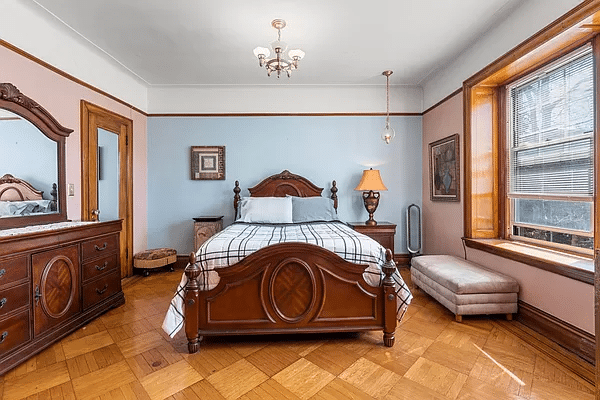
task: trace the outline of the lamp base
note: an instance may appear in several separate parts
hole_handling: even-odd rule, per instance
[[[380,196],[380,192],[373,192],[372,190],[368,192],[363,192],[363,196],[364,204],[366,209],[369,214],[369,219],[364,223],[367,225],[377,225],[377,222],[374,220],[373,215],[378,206]]]

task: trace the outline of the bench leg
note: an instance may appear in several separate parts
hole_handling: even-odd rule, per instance
[[[513,315],[512,313],[508,313],[506,314],[506,318],[508,321],[512,321],[513,319]]]
[[[462,323],[462,315],[460,315],[456,314],[455,317],[456,322]]]

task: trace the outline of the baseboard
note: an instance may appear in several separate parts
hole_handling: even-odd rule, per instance
[[[177,259],[173,266],[175,269],[179,269],[183,270],[187,265],[189,260],[189,255],[179,255],[178,253],[177,258]]]
[[[505,322],[500,324],[531,345],[558,362],[590,383],[595,384],[595,336],[525,302],[519,300],[519,310],[514,323]]]
[[[398,267],[407,267],[410,265],[410,261],[411,257],[410,254],[405,254],[401,253],[403,254],[394,254],[394,261]]]

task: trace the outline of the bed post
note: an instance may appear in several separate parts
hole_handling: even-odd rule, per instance
[[[396,306],[397,302],[395,288],[395,283],[392,277],[393,273],[397,270],[393,259],[393,255],[390,249],[386,249],[386,261],[383,266],[382,269],[385,274],[385,277],[383,281],[384,297],[384,326],[383,333],[384,345],[391,348],[394,344],[395,338],[395,332],[397,320],[396,311]]]
[[[185,292],[185,329],[188,340],[188,350],[190,354],[198,351],[201,338],[198,334],[199,328],[199,287],[197,279],[200,273],[200,269],[197,265],[194,252],[192,252],[189,257],[189,265],[186,266],[185,271],[188,281]]]
[[[55,212],[56,210],[57,212],[57,194],[58,196],[57,188],[57,184],[55,183],[52,184],[52,189],[50,192],[51,198],[52,196],[52,200],[50,203],[50,210]]]
[[[337,181],[333,180],[331,190],[330,188],[331,194],[330,198],[333,200],[334,204],[334,208],[336,211],[337,214],[338,202],[338,198],[337,193],[338,189],[336,185],[336,182]]]
[[[235,182],[235,186],[233,190],[235,194],[234,197],[234,208],[235,210],[234,221],[238,219],[238,205],[240,198],[240,194],[241,190],[239,186],[239,181],[236,180]]]

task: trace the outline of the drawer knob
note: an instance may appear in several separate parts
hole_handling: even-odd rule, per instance
[[[1,300],[0,298],[0,309],[7,303],[7,299],[6,298],[2,298]]]
[[[95,268],[99,271],[101,271],[105,269],[108,265],[108,261],[105,261],[103,265],[103,266],[96,265]]]
[[[104,243],[102,247],[97,246],[99,245],[94,245],[95,250],[100,251],[102,251],[106,249],[107,247],[107,242],[104,242]]]
[[[2,344],[5,340],[8,335],[8,331],[4,331],[0,337],[0,344]]]
[[[101,295],[105,293],[108,288],[108,284],[105,284],[103,288],[101,289],[96,288],[96,291],[98,295]]]
[[[0,278],[4,276],[6,272],[6,270],[4,269],[0,269]]]

